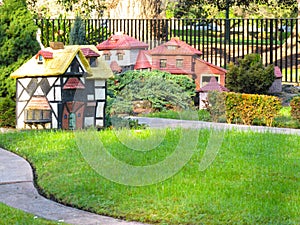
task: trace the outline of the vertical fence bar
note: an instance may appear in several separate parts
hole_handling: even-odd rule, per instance
[[[294,82],[293,75],[293,54],[294,56],[293,49],[293,40],[294,34],[293,36],[293,32],[291,29],[290,33],[291,31],[291,35],[290,37],[291,41],[290,56],[289,64],[290,74],[290,78],[291,82]],[[287,22],[285,31],[288,35],[288,29],[290,26],[292,30],[293,25],[292,27],[293,21],[290,19],[288,19],[288,24]]]
[[[295,19],[296,33],[296,63],[295,68],[296,66],[295,76],[296,82],[299,83],[300,81],[298,78],[298,66],[299,60],[298,62],[299,52],[299,47],[298,47],[300,42],[299,37],[298,23],[298,19]],[[293,30],[293,27],[291,27],[291,30]]]
[[[288,34],[289,33],[285,32],[285,40],[286,44],[285,53],[285,79],[288,80],[287,67],[288,69],[288,59],[287,61],[288,57],[288,45],[287,45],[288,43],[287,42]],[[285,18],[285,24],[287,27],[288,22],[287,18],[286,20]],[[289,81],[292,82],[292,80]]]

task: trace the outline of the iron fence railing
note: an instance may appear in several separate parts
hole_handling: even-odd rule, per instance
[[[226,68],[229,62],[233,62],[247,54],[254,53],[260,54],[265,65],[269,64],[273,64],[280,67],[283,75],[283,81],[290,83],[300,83],[299,72],[299,32],[298,19],[89,19],[84,20],[87,40],[89,44],[97,44],[105,40],[112,34],[118,32],[122,32],[139,40],[149,44],[149,49],[153,48],[169,40],[173,37],[177,37],[203,52],[202,58],[211,63]],[[68,19],[39,19],[35,21],[41,31],[41,40],[45,46],[49,46],[49,41],[61,41],[68,45],[70,31],[74,20]]]

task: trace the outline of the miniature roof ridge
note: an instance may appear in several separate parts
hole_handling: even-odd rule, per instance
[[[202,52],[187,44],[186,42],[182,41],[177,37],[173,38],[171,38],[171,40],[150,50],[149,51],[150,54],[153,55],[164,55],[162,54],[173,55],[175,54],[180,55],[202,55]],[[178,48],[174,49],[169,49],[165,47],[167,46],[178,46]]]
[[[124,49],[138,49],[142,48],[143,49],[147,49],[149,45],[136,39],[126,34],[116,33],[108,38],[108,39],[100,43],[96,46],[98,50],[105,50]]]
[[[209,66],[221,72],[222,74],[227,72],[227,70],[223,68],[208,62],[203,59],[199,58],[195,59],[197,60],[208,65]]]
[[[92,48],[86,47],[81,47],[81,51],[82,51],[85,57],[98,57],[101,55],[99,54],[91,49]]]

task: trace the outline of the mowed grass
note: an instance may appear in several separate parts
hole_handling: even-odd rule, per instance
[[[181,140],[187,140],[191,130],[168,129],[159,131],[146,129],[139,131],[120,130],[117,134],[114,130],[107,130],[99,132],[91,131],[80,132],[52,131],[32,131],[0,134],[0,145],[28,159],[35,168],[37,185],[41,188],[45,196],[55,199],[66,204],[101,214],[129,220],[133,220],[156,224],[300,224],[300,136],[290,135],[233,131],[228,131],[221,133],[220,138],[224,135],[224,139],[213,163],[204,171],[199,171],[199,166],[214,131],[206,130],[200,130],[196,148],[191,159],[180,171],[170,178],[155,184],[144,186],[131,186],[113,182],[99,175],[86,161],[76,142],[80,136],[95,137],[102,142],[105,149],[114,157],[126,163],[133,165],[151,165],[164,161],[174,150]],[[132,144],[146,140],[146,151],[133,149]],[[154,144],[154,149],[148,149],[149,143],[158,137],[164,137]],[[85,145],[93,147],[89,138]]]
[[[7,225],[51,225],[64,224],[58,222],[50,221],[39,218],[31,214],[26,213],[22,211],[8,206],[2,203],[0,203],[0,224]]]

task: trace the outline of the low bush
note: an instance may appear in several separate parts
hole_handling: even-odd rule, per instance
[[[300,122],[300,96],[297,96],[293,98],[290,103],[291,109],[291,116],[295,119]]]
[[[268,126],[272,125],[274,119],[278,113],[281,108],[281,104],[280,100],[276,97],[272,96],[260,95],[248,94],[244,94],[229,92],[231,93],[226,93],[225,106],[226,104],[226,117],[228,123],[236,122],[239,120],[241,120],[243,124],[252,125],[255,119],[260,120]]]

